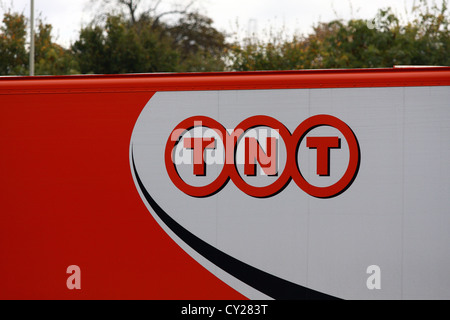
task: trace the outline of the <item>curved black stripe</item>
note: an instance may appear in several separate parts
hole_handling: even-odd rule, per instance
[[[214,264],[241,281],[263,293],[275,299],[289,300],[294,299],[328,300],[337,298],[293,283],[277,277],[249,265],[221,251],[194,235],[179,224],[164,211],[149,194],[142,182],[136,169],[134,157],[132,153],[132,163],[135,176],[140,189],[148,203],[159,217],[178,237],[204,257]]]

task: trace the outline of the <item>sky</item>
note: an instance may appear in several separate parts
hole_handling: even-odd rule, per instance
[[[282,28],[289,34],[306,34],[310,32],[313,25],[321,21],[330,21],[338,18],[346,20],[354,18],[370,19],[374,17],[378,9],[390,7],[401,16],[406,17],[412,6],[416,0],[379,0],[375,1],[363,0],[196,0],[195,6],[201,12],[212,18],[216,28],[229,34],[237,34],[241,38],[251,34],[255,34],[261,37],[267,36],[269,30],[276,31]],[[67,47],[77,39],[80,28],[91,20],[94,14],[89,0],[35,0],[35,16],[40,17],[47,23],[52,23],[56,42]],[[0,12],[1,16],[9,8],[29,16],[30,12],[30,0],[0,0]],[[161,9],[167,8],[176,0],[165,0]],[[178,3],[185,3],[189,0],[177,0]],[[147,0],[148,4],[156,0]]]

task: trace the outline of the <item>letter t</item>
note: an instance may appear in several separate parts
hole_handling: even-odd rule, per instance
[[[321,176],[330,176],[330,148],[340,148],[340,137],[307,137],[307,147],[311,149],[317,149],[317,174]]]

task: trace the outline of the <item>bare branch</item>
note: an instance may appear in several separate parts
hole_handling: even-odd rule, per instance
[[[183,9],[177,10],[166,11],[159,14],[155,16],[152,24],[152,28],[155,28],[158,24],[161,18],[168,15],[179,14],[185,14],[189,11],[190,7],[192,7],[195,2],[195,0],[191,0]]]
[[[171,10],[161,12],[161,5],[165,2],[162,0],[153,0],[148,3],[142,0],[90,0],[91,8],[95,3],[97,6],[97,12],[103,12],[108,14],[111,8],[120,8],[122,13],[126,13],[129,17],[131,24],[135,25],[139,19],[139,15],[146,16],[153,21],[151,28],[155,28],[160,22],[161,18],[170,15],[179,14],[181,15],[187,13],[197,0],[191,0],[185,5],[178,4]]]
[[[136,22],[136,11],[141,0],[118,0],[119,3],[125,5],[128,9],[132,23],[135,24]]]
[[[157,0],[155,4],[149,11],[154,12],[156,12],[158,7],[159,7],[160,3],[161,5],[162,0]]]

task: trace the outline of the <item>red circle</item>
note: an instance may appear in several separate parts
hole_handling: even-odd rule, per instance
[[[291,148],[294,152],[293,159],[295,168],[292,168],[292,177],[296,184],[304,191],[312,196],[320,198],[328,198],[336,196],[348,188],[353,181],[358,171],[360,159],[359,145],[355,135],[349,126],[341,120],[331,115],[317,115],[309,118],[302,122],[295,130],[292,137],[292,144]],[[333,184],[327,187],[319,187],[312,185],[302,176],[296,160],[298,148],[302,140],[309,131],[320,126],[330,126],[339,130],[344,136],[347,141],[350,153],[349,163],[346,171],[340,180]]]
[[[244,135],[247,130],[255,127],[264,126],[277,130],[283,139],[286,146],[287,154],[287,160],[286,165],[282,173],[277,180],[268,186],[260,187],[253,186],[244,181],[237,169],[234,159],[232,164],[229,163],[230,167],[229,173],[233,182],[240,190],[253,197],[263,198],[272,196],[281,191],[290,181],[290,177],[289,162],[293,155],[289,147],[291,144],[291,135],[288,129],[279,121],[269,116],[258,115],[248,118],[240,123],[236,128],[231,136],[234,139],[233,144],[233,150],[236,151],[239,138]]]
[[[166,169],[171,180],[180,190],[193,197],[207,197],[217,192],[224,186],[228,179],[228,166],[225,164],[220,174],[214,181],[207,185],[203,186],[192,186],[186,183],[179,175],[176,169],[176,166],[173,160],[173,151],[182,133],[195,127],[195,122],[200,121],[204,127],[208,127],[216,131],[220,136],[225,147],[225,142],[228,134],[225,128],[220,123],[213,119],[205,116],[195,116],[186,119],[177,125],[168,138],[165,151],[165,161]]]

